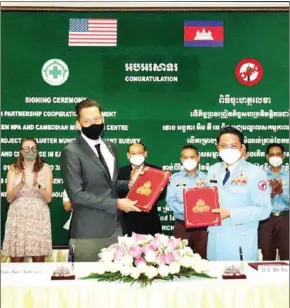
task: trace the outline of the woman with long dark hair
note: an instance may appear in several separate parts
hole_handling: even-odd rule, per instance
[[[6,196],[9,203],[10,203],[5,228],[5,235],[3,245],[3,255],[11,258],[11,262],[22,262],[25,257],[32,257],[33,262],[44,262],[46,256],[51,256],[52,252],[51,227],[50,214],[48,204],[52,199],[52,194],[53,176],[50,166],[40,157],[37,143],[35,139],[31,138],[26,138],[22,140],[21,146],[17,160],[10,166],[7,176]]]

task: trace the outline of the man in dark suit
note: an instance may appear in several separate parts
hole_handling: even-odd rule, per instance
[[[120,210],[120,220],[122,228],[123,234],[127,234],[131,236],[133,232],[141,234],[149,234],[153,235],[157,233],[161,233],[162,231],[160,219],[158,214],[157,203],[153,207],[149,213],[141,212],[135,212],[125,213]],[[119,169],[119,180],[126,180],[130,179],[130,175],[133,170],[142,169],[147,166],[159,169],[161,168],[145,163],[145,160],[147,156],[147,151],[145,145],[141,143],[136,143],[129,145],[127,153],[127,157],[130,162],[130,165],[124,166]],[[125,198],[128,192],[128,188],[118,193],[120,198]],[[158,200],[164,199],[165,195],[164,191]]]
[[[117,241],[117,236],[120,235],[117,229],[117,209],[124,211],[122,212],[141,211],[135,206],[136,202],[125,198],[118,199],[118,189],[128,189],[133,183],[137,175],[137,172],[127,179],[127,181],[118,181],[118,174],[117,153],[114,145],[108,141],[101,138],[104,128],[104,119],[102,115],[100,107],[94,100],[87,99],[76,105],[77,127],[82,133],[74,142],[68,145],[63,149],[61,157],[61,169],[63,176],[64,186],[69,198],[72,203],[73,211],[72,219],[70,229],[70,244],[74,245],[75,261],[83,262],[90,261],[97,261],[100,250]]]

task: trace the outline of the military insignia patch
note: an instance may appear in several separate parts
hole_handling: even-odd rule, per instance
[[[263,180],[259,182],[258,185],[259,189],[263,191],[265,191],[267,188],[267,182]]]
[[[246,185],[247,183],[247,177],[243,175],[241,175],[239,176],[232,181],[232,184],[237,185]]]
[[[196,184],[198,186],[205,186],[207,183],[206,179],[197,179]]]

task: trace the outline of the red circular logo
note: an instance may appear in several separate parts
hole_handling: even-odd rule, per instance
[[[242,60],[236,65],[235,72],[236,77],[240,83],[247,86],[251,86],[255,85],[260,82],[263,76],[263,68],[261,64],[256,60],[251,58],[247,58]]]
[[[267,182],[265,181],[259,181],[258,186],[260,190],[265,191],[267,188]]]

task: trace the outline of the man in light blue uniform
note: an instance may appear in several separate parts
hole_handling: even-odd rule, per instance
[[[174,236],[177,238],[187,239],[189,247],[191,247],[194,252],[199,254],[202,258],[206,259],[207,232],[207,228],[196,228],[186,229],[184,221],[184,212],[183,189],[206,185],[206,174],[198,170],[198,166],[200,158],[197,148],[191,145],[185,145],[182,149],[180,158],[184,168],[184,170],[172,175],[167,191],[166,199],[168,207],[172,210],[175,218],[174,231]]]
[[[280,144],[274,143],[267,146],[266,155],[266,159],[269,161],[270,167],[267,171],[268,183],[271,188],[271,194],[272,208],[270,218],[260,222],[259,231],[259,242],[263,256],[263,260],[276,260],[276,249],[278,249],[280,260],[289,260],[289,171],[284,169],[282,166],[285,155],[284,147]]]
[[[213,226],[208,228],[208,236],[207,255],[209,260],[218,261],[235,261],[240,260],[239,249],[241,246],[243,254],[243,260],[252,261],[258,260],[258,227],[259,221],[268,218],[271,210],[270,191],[267,184],[267,179],[266,172],[242,158],[242,153],[245,151],[244,146],[244,136],[240,131],[232,127],[228,126],[223,128],[220,132],[217,138],[217,147],[220,156],[223,162],[211,166],[208,171],[208,183],[218,187],[220,203],[220,209],[213,210],[213,212],[220,214],[222,219],[222,226]]]

